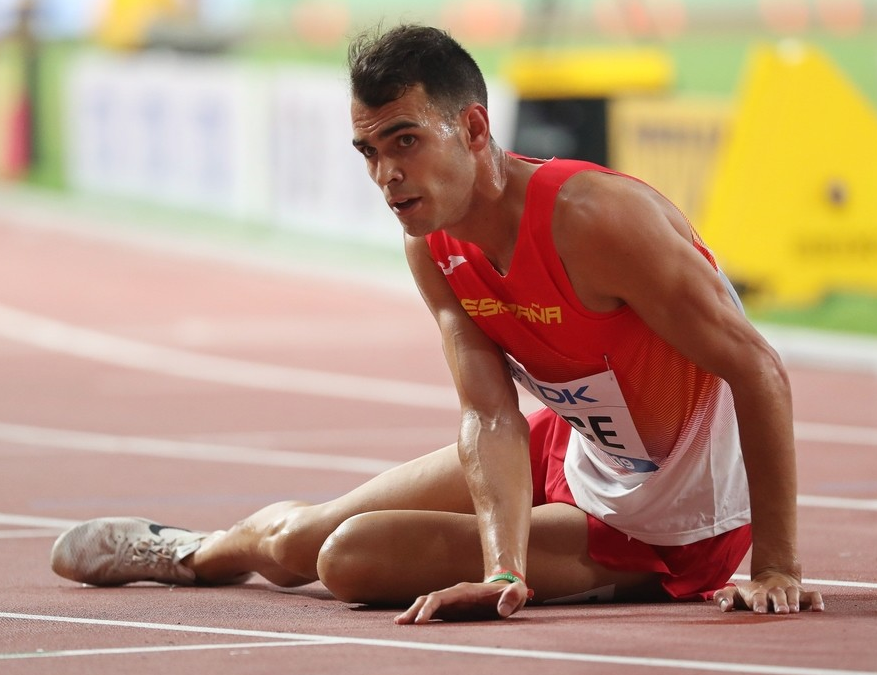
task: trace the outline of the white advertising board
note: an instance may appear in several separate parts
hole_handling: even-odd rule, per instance
[[[226,61],[184,58],[169,54],[145,54],[127,57],[94,53],[81,56],[70,68],[66,101],[66,136],[68,140],[68,176],[71,186],[91,192],[118,195],[236,217],[258,217],[267,214],[265,153],[267,121],[266,84],[261,74]]]
[[[288,66],[275,71],[216,58],[193,58],[161,53],[145,53],[126,57],[95,52],[82,55],[70,65],[66,100],[69,184],[74,188],[92,193],[132,197],[143,201],[265,223],[318,235],[399,246],[400,230],[379,189],[370,182],[362,159],[351,146],[348,87],[343,69]],[[499,83],[490,83],[490,109],[495,138],[507,148],[512,141],[516,98]]]

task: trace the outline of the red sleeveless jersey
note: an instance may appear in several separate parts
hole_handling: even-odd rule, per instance
[[[509,274],[500,275],[476,245],[454,239],[442,230],[427,236],[429,248],[465,309],[483,331],[537,379],[550,382],[564,382],[613,369],[639,435],[652,461],[660,466],[685,434],[709,434],[708,424],[691,423],[709,417],[719,378],[695,366],[655,333],[627,305],[606,314],[588,310],[578,301],[553,242],[552,221],[556,196],[567,179],[580,171],[618,173],[589,162],[556,159],[544,162],[533,174],[527,187],[525,207]],[[716,268],[714,259],[693,232],[695,248]]]

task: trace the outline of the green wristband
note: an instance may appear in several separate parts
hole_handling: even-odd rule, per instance
[[[484,583],[493,583],[499,581],[506,581],[510,583],[520,582],[526,587],[525,579],[517,574],[507,570],[504,570],[485,579]],[[532,588],[527,587],[527,599],[532,599],[534,596],[534,592]]]
[[[520,582],[526,585],[524,579],[523,579],[511,572],[506,571],[493,575],[486,579],[484,583],[492,583],[498,581],[507,581],[511,583]]]

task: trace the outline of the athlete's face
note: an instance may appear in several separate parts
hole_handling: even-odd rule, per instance
[[[353,144],[365,158],[370,177],[382,190],[385,200],[409,235],[421,236],[463,221],[468,211],[474,186],[475,162],[467,143],[468,136],[463,113],[451,118],[432,104],[421,86],[411,88],[399,99],[373,109],[354,99],[352,105]]]

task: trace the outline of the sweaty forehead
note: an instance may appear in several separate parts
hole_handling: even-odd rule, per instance
[[[419,95],[413,90],[409,90],[405,95],[380,107],[371,107],[354,98],[351,103],[351,119],[355,145],[384,138],[405,129],[419,128],[430,125],[438,115],[437,109],[424,97]]]

